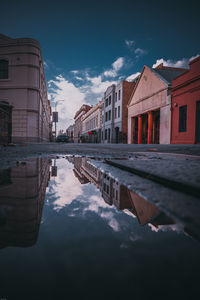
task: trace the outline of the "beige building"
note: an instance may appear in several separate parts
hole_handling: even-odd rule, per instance
[[[74,119],[75,120],[74,129],[74,141],[75,143],[79,143],[82,142],[82,119],[83,115],[84,115],[89,111],[91,107],[89,105],[83,104],[80,109],[76,112]]]
[[[13,39],[0,34],[0,116],[0,127],[1,131],[0,140],[5,141],[7,135],[11,134],[13,142],[34,142],[49,141],[51,132],[51,122],[50,118],[51,114],[51,109],[50,102],[48,99],[45,78],[42,56],[39,42],[33,39],[27,38],[21,38]],[[6,119],[5,102],[12,110],[10,120]],[[10,127],[6,125],[10,121]]]
[[[172,79],[183,73],[186,69],[182,69],[170,67],[164,67],[162,64],[153,69],[145,65],[140,77],[130,98],[128,106],[128,143],[149,144],[156,144],[154,143],[166,144],[170,144],[171,126],[171,87]]]
[[[82,116],[82,139],[84,142],[99,143],[101,142],[101,119],[102,105],[102,101],[98,101],[100,102],[98,103],[90,109],[87,113]]]

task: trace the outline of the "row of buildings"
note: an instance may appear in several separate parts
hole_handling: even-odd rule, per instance
[[[200,56],[190,61],[189,65],[189,69],[171,67],[167,67],[161,64],[154,68],[147,66],[144,67],[140,75],[133,82],[121,81],[119,84],[108,87],[104,94],[102,100],[92,107],[86,105],[82,105],[75,115],[74,133],[73,137],[75,142],[115,143],[144,144],[169,144],[200,143]]]
[[[17,142],[36,142],[49,141],[52,135],[51,110],[51,106],[48,98],[43,63],[40,45],[38,41],[28,38],[19,38],[13,39],[1,34],[0,35],[0,143]]]

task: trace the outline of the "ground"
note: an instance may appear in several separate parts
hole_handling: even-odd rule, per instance
[[[196,156],[200,156],[200,145],[141,145],[113,144],[84,144],[68,143],[64,144],[58,143],[42,143],[38,144],[21,144],[14,146],[5,147],[0,145],[0,169],[9,167],[17,162],[29,157],[33,157],[42,155],[55,154],[68,154],[98,157],[114,158],[123,157],[128,157],[132,155],[137,152],[145,152],[148,156],[148,153],[156,152],[163,153],[172,153],[188,155]]]

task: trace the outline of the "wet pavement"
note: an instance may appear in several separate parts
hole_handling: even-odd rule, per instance
[[[142,179],[134,174],[128,174],[124,171],[106,164],[101,160],[89,160],[85,157],[69,156],[54,156],[48,157],[36,157],[16,165],[12,168],[0,170],[0,299],[81,299],[124,299],[128,297],[136,299],[196,299],[199,293],[198,282],[199,282],[200,252],[198,218],[200,211],[197,198],[169,189],[147,179]]]

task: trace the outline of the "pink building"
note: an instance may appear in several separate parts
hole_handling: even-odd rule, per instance
[[[33,39],[27,38],[21,38],[13,39],[0,34],[0,133],[0,142],[6,142],[6,136],[10,134],[12,138],[12,142],[34,142],[49,141],[51,132],[51,120],[50,122],[51,110],[50,102],[48,99],[43,64],[41,51],[39,42]],[[10,108],[11,114],[10,119],[6,118],[8,109],[5,109],[5,103]]]

